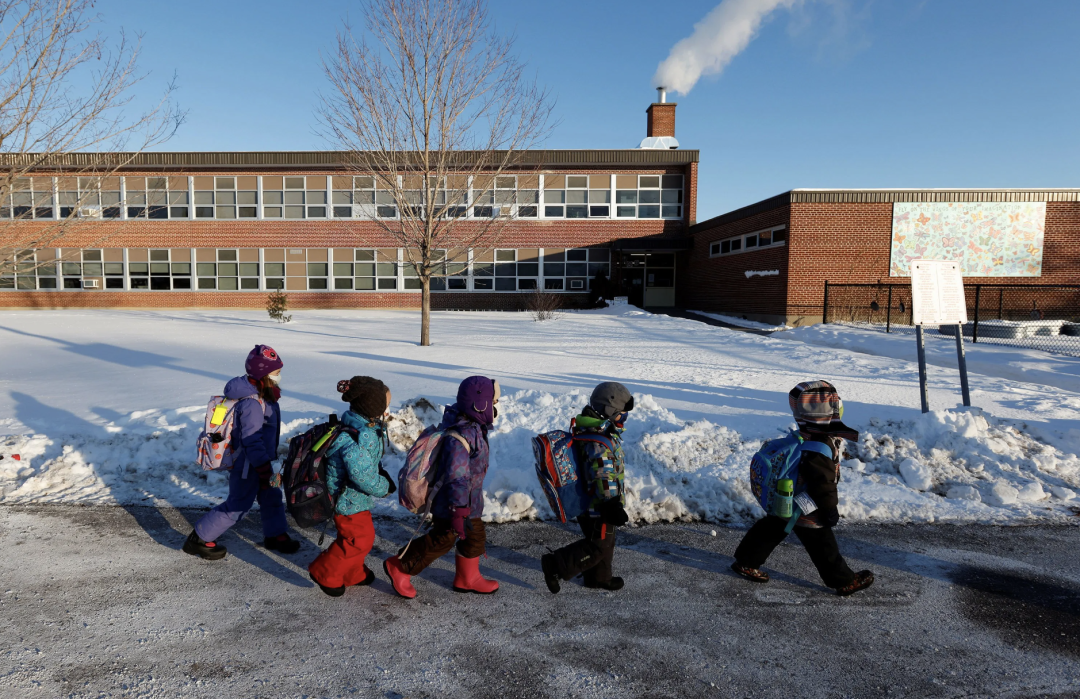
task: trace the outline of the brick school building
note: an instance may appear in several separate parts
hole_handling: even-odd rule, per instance
[[[967,284],[1006,285],[1080,285],[1080,189],[836,190],[796,189],[690,226],[690,250],[680,257],[677,304],[682,308],[738,316],[769,323],[807,324],[821,321],[826,282],[907,285],[909,262],[915,259],[961,259]],[[1060,302],[1080,308],[1075,299]]]
[[[79,153],[45,162],[14,183],[0,205],[7,240],[45,240],[47,245],[5,245],[0,263],[0,308],[100,307],[105,308],[262,308],[270,291],[287,291],[291,308],[419,308],[420,284],[400,243],[378,224],[399,216],[393,201],[372,176],[346,170],[342,154],[331,152],[140,153],[111,176],[97,177],[81,168]],[[509,213],[514,217],[501,232],[494,249],[455,251],[445,278],[433,280],[433,309],[521,309],[525,293],[538,288],[565,296],[566,305],[584,304],[594,279],[608,277],[610,291],[627,294],[637,304],[664,308],[675,304],[676,258],[695,219],[698,151],[678,149],[674,137],[675,103],[657,102],[647,108],[647,135],[640,148],[620,150],[550,150],[526,152],[518,170],[506,172],[491,183],[470,182],[467,220],[477,220]]]

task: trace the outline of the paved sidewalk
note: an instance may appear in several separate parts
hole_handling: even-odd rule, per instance
[[[371,561],[380,578],[372,587],[351,589],[340,599],[327,598],[309,581],[304,567],[316,555],[315,532],[297,555],[285,557],[261,549],[257,512],[222,539],[231,555],[221,562],[203,562],[178,551],[199,512],[170,509],[61,506],[0,507],[0,697],[498,697],[923,697],[1074,697],[1080,690],[1080,526],[842,526],[837,533],[853,567],[875,569],[877,584],[848,599],[825,591],[798,542],[783,545],[768,563],[773,582],[755,586],[727,570],[742,530],[699,524],[657,525],[621,530],[615,564],[628,586],[617,594],[584,589],[575,581],[554,597],[543,586],[537,556],[574,538],[573,529],[539,522],[491,526],[483,571],[503,584],[491,598],[452,592],[453,560],[448,555],[418,578],[419,598],[409,602],[393,595],[379,562],[409,537],[409,522],[376,520],[379,537]]]

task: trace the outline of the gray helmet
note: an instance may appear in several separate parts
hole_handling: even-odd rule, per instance
[[[610,418],[619,413],[632,410],[634,405],[633,396],[625,386],[617,382],[603,382],[593,390],[589,403],[592,408],[605,418]]]

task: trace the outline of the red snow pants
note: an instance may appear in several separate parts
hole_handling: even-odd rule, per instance
[[[364,562],[374,543],[375,535],[372,518],[370,512],[365,511],[350,515],[335,515],[334,520],[337,536],[333,543],[309,565],[309,573],[314,580],[325,587],[334,588],[354,585],[364,580],[368,572]]]

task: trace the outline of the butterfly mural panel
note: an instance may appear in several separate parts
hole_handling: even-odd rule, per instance
[[[921,259],[954,260],[960,262],[964,277],[1041,277],[1046,207],[1045,202],[903,202],[893,204],[893,217],[890,277],[909,277],[911,261]]]

